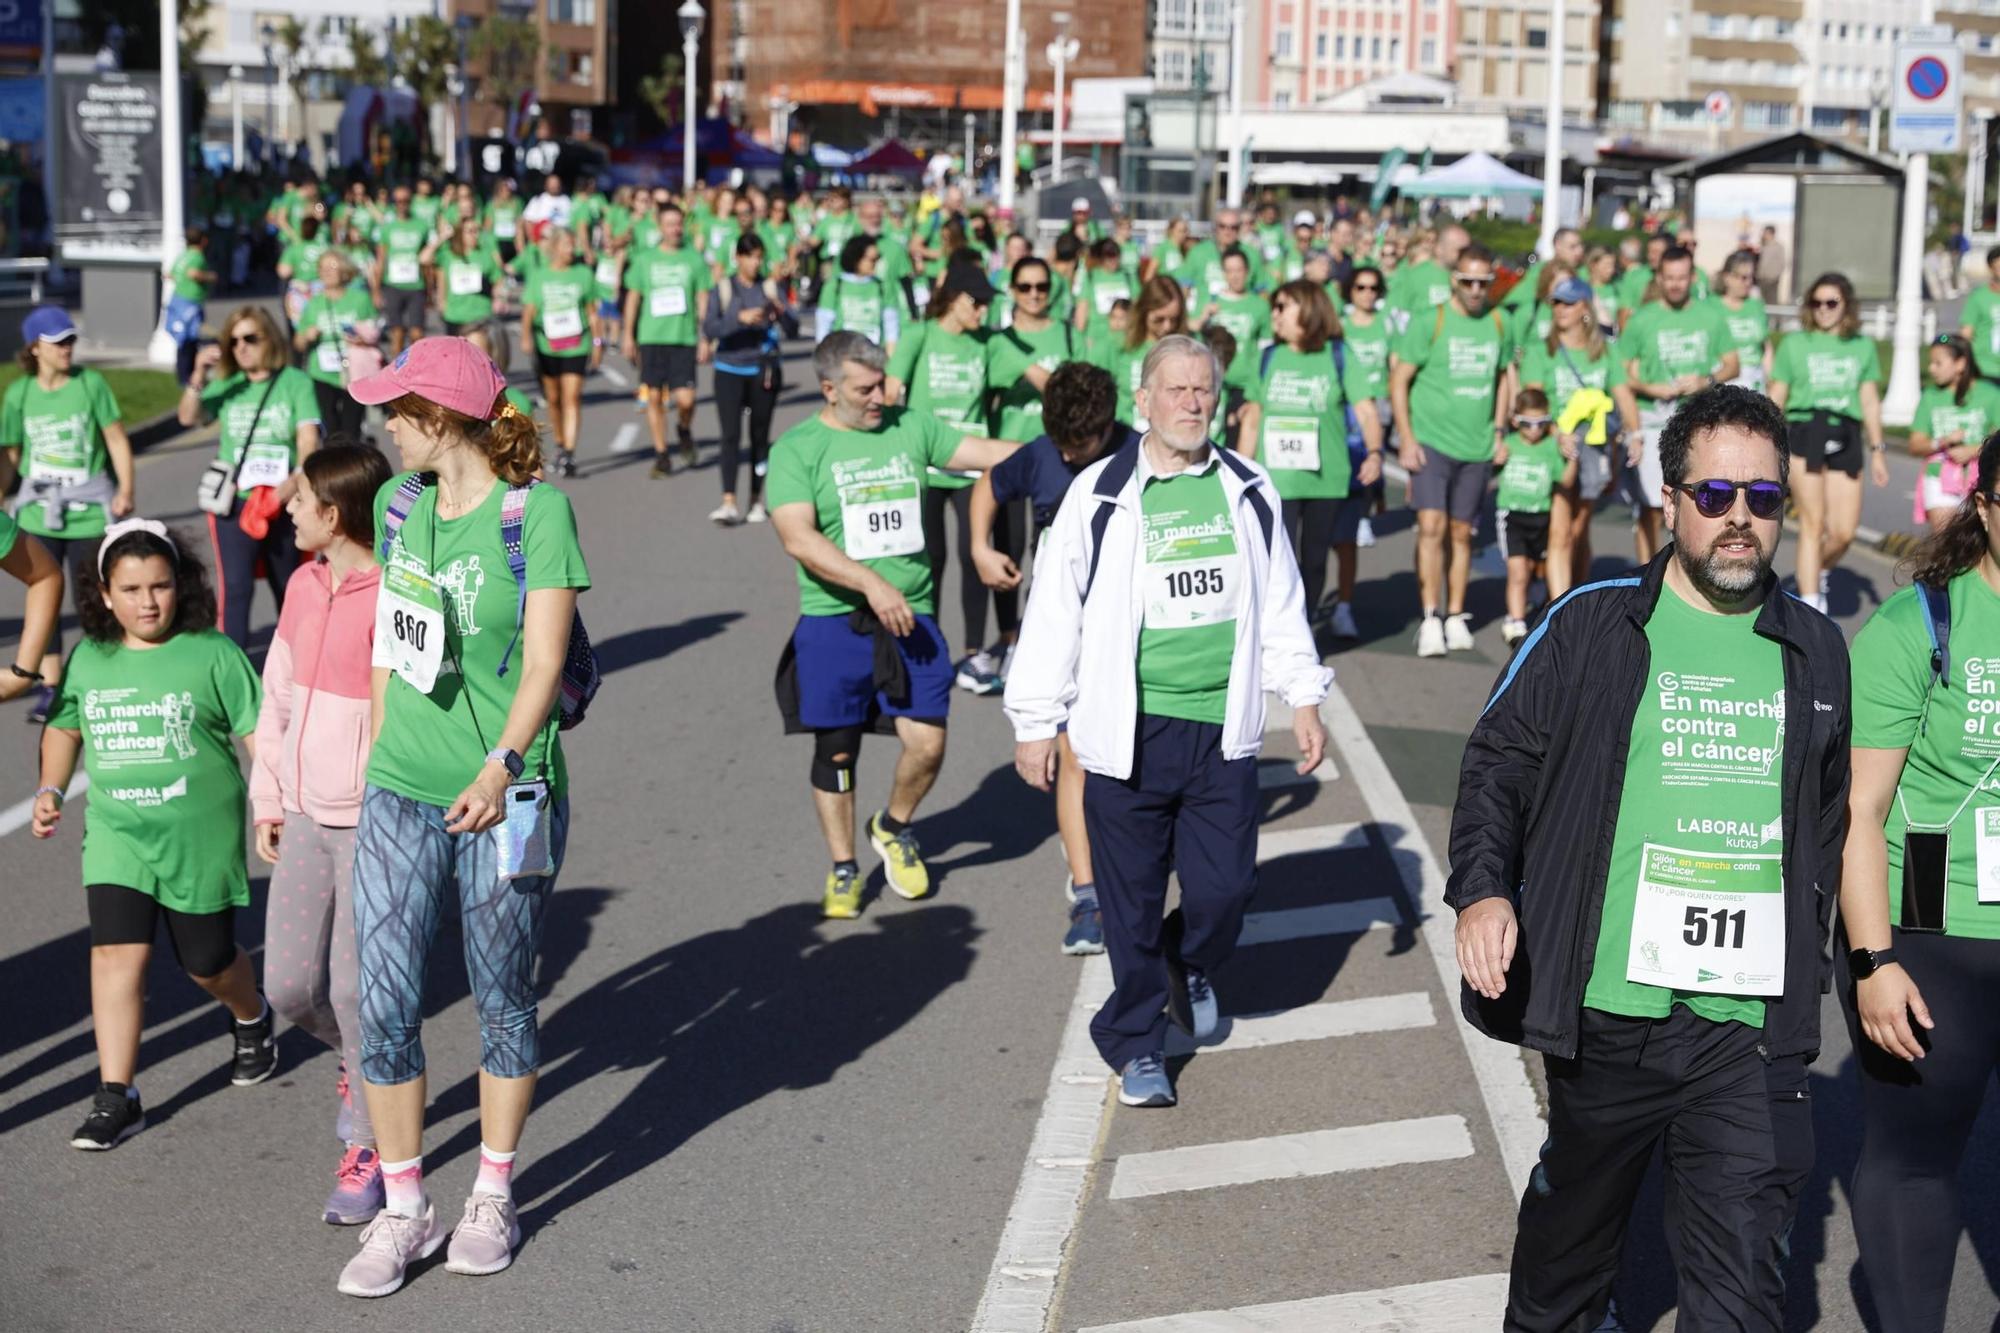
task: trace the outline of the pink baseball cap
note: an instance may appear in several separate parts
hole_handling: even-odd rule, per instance
[[[355,381],[348,387],[352,398],[365,405],[380,405],[410,393],[479,421],[490,419],[506,382],[487,355],[466,338],[435,336],[420,339],[404,351],[384,370]]]

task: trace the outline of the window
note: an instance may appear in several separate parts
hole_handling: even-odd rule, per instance
[[[1696,128],[1705,127],[1710,123],[1704,103],[1699,101],[1677,101],[1664,101],[1660,105],[1660,127],[1665,128]]]
[[[1382,59],[1382,39],[1379,35],[1370,38],[1370,60],[1378,62]]]
[[[1782,130],[1791,128],[1794,109],[1793,104],[1755,101],[1745,103],[1743,114],[1743,125],[1746,130]]]
[[[1727,37],[1731,35],[1732,22],[1730,16],[1711,13],[1704,15],[1706,33],[1711,36],[1718,37]]]
[[[579,25],[592,25],[595,21],[595,0],[548,0],[548,14],[550,22]]]
[[[575,54],[571,77],[573,83],[587,85],[593,82],[593,57],[586,53]]]
[[[1795,30],[1796,24],[1794,20],[1785,18],[1773,18],[1771,22],[1772,35],[1776,38],[1785,38],[1791,36]]]
[[[1848,113],[1844,109],[1838,108],[1815,107],[1813,110],[1811,128],[1815,130],[1845,131],[1848,123]]]
[[[1420,64],[1427,69],[1434,67],[1437,61],[1437,44],[1434,38],[1424,38],[1420,47]]]
[[[1839,39],[1844,41],[1848,39],[1850,34],[1850,25],[1846,23],[1840,23],[1837,27],[1837,34]]]
[[[1334,39],[1334,56],[1336,60],[1344,60],[1346,56],[1347,38],[1343,35],[1336,35]]]
[[[1163,33],[1185,33],[1190,29],[1192,10],[1192,0],[1163,0],[1159,11],[1160,19],[1160,28]]]
[[[1607,125],[1630,128],[1646,126],[1647,120],[1647,106],[1643,101],[1631,100],[1623,100],[1610,103],[1606,117]]]
[[[1276,90],[1273,95],[1273,104],[1275,108],[1282,109],[1289,108],[1292,103],[1292,96],[1289,90]]]
[[[1537,50],[1546,50],[1548,43],[1548,34],[1546,28],[1529,27],[1526,32],[1526,45],[1528,49]]]
[[[1663,28],[1664,35],[1670,39],[1678,39],[1681,34],[1681,23],[1680,16],[1676,13],[1670,12],[1664,15]]]
[[[1391,37],[1388,42],[1388,58],[1391,65],[1397,65],[1400,60],[1400,52],[1401,38]]]
[[[1210,37],[1225,37],[1229,34],[1230,23],[1226,0],[1199,0],[1199,19],[1201,34]]]
[[[1829,22],[1822,24],[1822,38],[1826,40],[1831,40],[1834,35],[1834,25]]]
[[[1186,87],[1188,82],[1188,65],[1187,54],[1185,50],[1170,48],[1159,53],[1159,64],[1158,75],[1162,82],[1170,87]]]
[[[1281,29],[1276,33],[1273,50],[1274,59],[1282,60],[1290,59],[1292,53],[1292,32],[1288,29]]]
[[[1328,54],[1328,35],[1323,31],[1316,34],[1314,44],[1314,52],[1317,59],[1325,59]]]

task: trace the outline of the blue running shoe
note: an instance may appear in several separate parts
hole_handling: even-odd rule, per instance
[[[1168,1107],[1176,1104],[1176,1097],[1165,1068],[1163,1054],[1158,1052],[1134,1058],[1122,1071],[1119,1099],[1126,1106],[1147,1108]]]
[[[1186,968],[1186,983],[1191,1023],[1189,1031],[1191,1036],[1198,1040],[1205,1039],[1215,1032],[1219,1019],[1219,1011],[1212,985],[1203,973],[1192,968]]]
[[[1062,944],[1062,951],[1069,956],[1100,954],[1105,951],[1101,911],[1093,895],[1084,895],[1075,902],[1070,911],[1070,923]]]

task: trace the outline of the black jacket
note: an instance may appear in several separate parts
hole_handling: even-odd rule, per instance
[[[1463,986],[1462,1006],[1468,1021],[1487,1035],[1569,1059],[1576,1054],[1582,1000],[1598,935],[1634,717],[1651,672],[1645,626],[1662,591],[1670,547],[1641,571],[1579,587],[1554,604],[1508,666],[1467,742],[1452,825],[1447,903],[1458,912],[1485,898],[1509,895],[1516,906],[1521,932],[1504,993],[1494,1002]],[[1843,636],[1831,621],[1776,589],[1774,580],[1756,617],[1755,633],[1782,646],[1785,689],[1783,827],[1786,955],[1784,996],[1767,1001],[1765,1033],[1771,1055],[1817,1054],[1821,995],[1829,981],[1828,924],[1840,881],[1849,779],[1849,660]]]

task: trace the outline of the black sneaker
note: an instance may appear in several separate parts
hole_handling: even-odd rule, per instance
[[[692,430],[684,428],[678,430],[678,440],[682,464],[687,467],[692,467],[698,462],[698,449]]]
[[[107,1151],[145,1128],[145,1115],[137,1091],[129,1091],[124,1084],[102,1083],[93,1098],[91,1110],[69,1141],[73,1148],[89,1151]]]
[[[560,451],[557,461],[557,473],[564,478],[573,478],[576,474],[576,466],[573,451]]]
[[[232,1021],[231,1029],[234,1042],[234,1052],[231,1081],[234,1086],[250,1086],[268,1079],[275,1071],[277,1064],[272,1012],[266,1003],[261,1017],[250,1023]]]
[[[650,471],[650,477],[654,479],[668,478],[672,476],[674,471],[674,466],[671,456],[664,451],[657,454],[655,461]]]
[[[55,690],[47,685],[40,685],[35,688],[32,701],[26,714],[27,724],[38,726],[46,724],[54,705]]]

